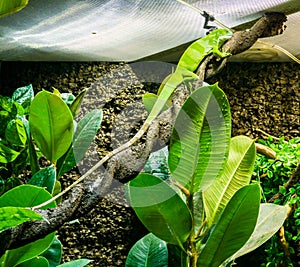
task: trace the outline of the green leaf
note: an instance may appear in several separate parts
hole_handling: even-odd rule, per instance
[[[0,207],[14,206],[15,207],[32,207],[40,204],[52,198],[51,194],[48,192],[43,188],[31,185],[21,185],[19,186],[14,188],[8,191],[0,197]],[[53,202],[41,209],[53,208],[57,205]]]
[[[25,127],[22,120],[20,119],[12,119],[8,124],[5,131],[5,136],[7,141],[11,144],[17,146],[24,146],[26,143],[27,139]]]
[[[39,256],[35,258],[34,258],[17,265],[17,267],[49,267],[49,264],[46,258]]]
[[[21,152],[16,151],[3,144],[4,143],[0,142],[0,162],[3,163],[8,163],[13,161],[19,156]]]
[[[100,126],[102,119],[103,114],[102,110],[93,110],[82,118],[77,125],[72,146],[69,149],[65,155],[58,160],[57,165],[58,173],[58,177],[67,172],[71,170],[77,163],[81,161],[92,142]]]
[[[179,246],[167,243],[168,253],[168,266],[173,267],[178,267],[176,266],[184,267],[188,267],[189,265],[189,258],[186,252],[182,250]]]
[[[39,214],[31,210],[25,208],[19,207],[0,207],[0,231],[2,231],[6,229],[15,227],[18,225],[28,221],[35,220],[43,220],[43,217]]]
[[[202,87],[193,92],[183,105],[176,119],[170,141],[170,150],[168,162],[170,171],[175,180],[193,193],[198,191],[207,189],[212,183],[221,174],[228,154],[230,138],[231,126],[230,107],[225,95],[222,90],[221,91],[216,83],[215,85]]]
[[[53,193],[52,195],[54,196],[61,192],[61,185],[60,181],[56,180],[55,183]],[[58,198],[57,201],[57,203],[60,203],[61,198]]]
[[[125,267],[168,267],[168,251],[166,243],[151,233],[150,233],[135,243],[135,245],[131,248],[127,257]]]
[[[238,136],[231,139],[228,158],[223,170],[220,178],[213,183],[208,189],[203,192],[203,199],[207,221],[209,226],[216,222],[227,204],[236,191],[242,187],[249,184],[250,182],[254,167],[256,151],[254,141],[245,136]]]
[[[30,129],[33,137],[42,153],[52,162],[53,162],[62,156],[68,149],[72,143],[74,127],[73,124],[73,117],[66,103],[58,96],[46,91],[42,91],[37,94],[31,103],[29,119]]]
[[[30,104],[34,97],[34,93],[32,85],[30,83],[30,85],[22,87],[19,88],[15,90],[12,96],[12,100],[20,104],[21,104],[25,109],[26,105]],[[25,103],[25,107],[24,105]]]
[[[44,257],[48,260],[49,266],[50,267],[56,267],[61,262],[62,254],[62,245],[61,243],[56,236],[55,237],[52,244],[51,245],[42,255]]]
[[[166,183],[161,179],[155,176],[143,173],[141,174],[127,184],[127,194],[131,204],[137,215],[148,230],[164,241],[174,244],[182,245],[182,243],[186,241],[190,233],[192,224],[192,220],[190,212],[185,203],[175,191]]]
[[[31,179],[29,180],[27,184],[35,185],[39,187],[45,187],[48,192],[52,195],[56,179],[56,169],[53,167],[55,166],[49,166],[42,169],[33,175]]]
[[[254,230],[257,220],[260,202],[260,188],[258,184],[251,184],[243,187],[236,192],[226,206],[219,220],[213,229],[204,247],[199,256],[197,263],[197,267],[217,267],[224,261],[236,252],[247,242]]]
[[[87,91],[86,89],[84,90],[82,90],[76,97],[70,106],[70,109],[73,115],[73,116],[77,115],[78,112],[79,114],[81,104],[85,95],[86,95]]]
[[[28,3],[28,0],[3,0],[1,1],[0,2],[0,17],[3,16],[5,16],[19,11],[25,7]]]
[[[36,257],[41,254],[49,248],[53,241],[55,236],[55,232],[54,232],[41,239],[37,240],[19,248],[11,250],[7,250],[5,254],[0,258],[0,266],[3,267],[13,267]]]
[[[62,99],[69,107],[75,99],[75,96],[71,93],[62,93],[61,96]],[[73,115],[74,117],[74,114]]]
[[[58,265],[57,267],[83,267],[87,265],[88,263],[92,262],[92,260],[84,259],[78,259],[80,260],[76,260],[69,262]]]
[[[30,168],[33,176],[37,171],[39,171],[40,167],[39,166],[37,153],[34,145],[32,139],[30,131],[29,124],[28,120],[26,118],[22,117],[22,121],[25,128],[27,138],[28,142],[28,152],[29,156]]]
[[[249,239],[245,245],[237,252],[232,256],[230,260],[233,260],[237,258],[254,250],[260,246],[273,236],[280,228],[283,224],[286,218],[287,212],[287,207],[273,204],[269,203],[264,203],[260,205],[260,209],[258,219],[254,231]]]

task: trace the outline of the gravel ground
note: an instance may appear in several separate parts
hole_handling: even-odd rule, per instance
[[[85,88],[90,88],[83,106],[83,112],[96,108],[103,108],[104,113],[103,122],[87,161],[83,167],[76,170],[61,179],[64,186],[72,182],[77,177],[77,173],[92,164],[123,140],[132,134],[129,130],[121,132],[123,119],[132,120],[132,128],[137,128],[145,116],[141,103],[141,98],[145,91],[156,89],[161,80],[170,69],[171,65],[143,69],[140,64],[132,66],[138,76],[125,64],[91,63],[32,63],[22,62],[16,63],[4,62],[1,68],[1,94],[10,95],[15,88],[32,83],[35,90],[58,88],[62,92],[72,92],[76,93]],[[251,64],[247,63],[230,63],[218,76],[209,81],[211,83],[217,81],[228,97],[231,106],[233,125],[233,135],[244,134],[253,138],[264,137],[263,131],[278,137],[283,135],[287,138],[299,136],[300,114],[299,104],[300,96],[300,66],[292,63]],[[133,211],[127,206],[123,193],[123,188],[116,184],[116,190],[106,197],[85,217],[64,226],[58,231],[59,238],[62,242],[64,247],[64,261],[85,257],[95,261],[89,266],[111,267],[123,266],[129,249],[146,231],[136,217]]]

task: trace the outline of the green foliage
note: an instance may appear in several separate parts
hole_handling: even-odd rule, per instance
[[[229,154],[225,165],[221,175],[219,179],[211,186],[203,192],[203,201],[207,219],[207,223],[210,225],[214,224],[219,218],[227,204],[235,193],[239,189],[249,184],[254,167],[255,155],[256,154],[255,149],[254,141],[244,136],[238,136],[231,139]]]
[[[52,243],[48,249],[41,255],[45,258],[46,258],[49,265],[49,267],[56,267],[61,262],[62,254],[62,245],[61,243],[56,236],[55,237]]]
[[[193,92],[183,105],[179,113],[175,123],[170,141],[170,152],[168,160],[169,169],[174,179],[181,185],[189,190],[191,194],[200,190],[204,190],[209,186],[218,178],[221,171],[224,166],[229,147],[231,123],[230,116],[229,104],[224,94],[216,84],[211,86],[205,86]]]
[[[3,0],[1,1],[0,2],[0,17],[15,13],[22,9],[28,4],[28,0]]]
[[[130,182],[127,188],[127,194],[130,200],[131,206],[132,204],[139,218],[148,229],[150,231],[160,238],[172,244],[176,244],[180,246],[186,241],[190,233],[192,226],[192,220],[190,212],[187,206],[177,193],[166,183],[158,177],[148,174],[139,174],[135,179]],[[174,214],[181,214],[181,216],[174,221]]]
[[[77,163],[81,161],[89,147],[95,136],[98,130],[101,123],[103,114],[101,110],[93,110],[82,118],[77,125],[72,144],[63,156],[57,161],[58,177],[67,172],[71,170]]]
[[[266,140],[259,140],[259,142],[269,147],[276,152],[276,160],[266,158],[265,156],[261,155],[258,156],[255,169],[254,178],[262,183],[264,194],[265,201],[269,200],[272,196],[278,192],[279,192],[286,196],[282,200],[278,200],[274,203],[281,204],[285,204],[289,201],[291,196],[296,193],[296,188],[292,188],[290,192],[286,192],[283,187],[284,183],[285,184],[300,160],[300,138],[291,139],[291,140],[287,142],[281,137],[277,142],[270,137]]]
[[[175,122],[169,149],[168,164],[171,174],[170,178],[164,180],[149,174],[142,173],[127,184],[127,194],[131,204],[136,213],[148,230],[162,240],[168,243],[168,250],[170,266],[217,267],[223,264],[229,264],[236,258],[258,247],[275,233],[283,223],[286,215],[286,208],[272,204],[268,207],[260,206],[260,200],[261,196],[260,187],[257,183],[249,185],[253,171],[256,153],[254,143],[250,138],[239,136],[230,139],[230,113],[227,100],[224,94],[216,85],[200,87],[186,100]],[[134,259],[137,253],[141,258],[142,251],[131,250],[128,257]],[[277,217],[273,223],[268,223],[269,213]],[[150,159],[146,171],[151,172],[152,163]],[[211,98],[215,101],[215,105],[208,109]],[[156,250],[149,245],[148,250]],[[217,124],[208,123],[210,119]],[[219,124],[217,118],[223,118]]]
[[[16,89],[12,96],[12,98],[0,96],[0,121],[1,125],[0,134],[0,195],[6,191],[20,184],[20,182],[17,177],[24,169],[27,165],[28,151],[27,147],[28,143],[28,137],[26,123],[27,122],[26,117],[28,115],[30,103],[33,98],[33,89],[31,85]]]
[[[154,100],[148,101],[151,103],[146,103],[146,107],[151,110],[149,115],[144,123],[151,123],[153,119],[163,110],[168,106],[168,102],[174,90],[181,84],[185,82],[190,82],[195,81],[199,78],[194,72],[202,60],[208,55],[212,53],[216,54],[220,57],[226,57],[230,55],[219,50],[220,46],[227,40],[232,36],[232,32],[226,29],[217,29],[206,36],[196,41],[189,46],[181,57],[179,61],[178,65],[174,73],[165,78],[159,90],[157,99],[153,105]]]
[[[206,266],[217,267],[241,248],[250,237],[254,230],[258,216],[260,201],[260,187],[256,184],[244,186],[236,191],[236,192],[225,206],[220,218],[217,222],[203,249],[200,254],[197,266]]]
[[[25,208],[17,207],[0,207],[0,231],[6,230],[6,229],[15,227],[18,225],[31,220],[42,220],[43,218],[41,215],[31,210]]]
[[[36,241],[30,243],[24,246],[11,250],[7,250],[4,255],[0,258],[0,267],[13,267],[17,266],[22,263],[32,259],[36,257],[45,251],[46,251],[53,241],[54,237],[55,237],[55,233],[51,233],[45,237]]]
[[[56,88],[53,93],[43,91],[34,96],[33,87],[30,85],[15,90],[11,98],[0,96],[0,121],[4,127],[0,128],[0,195],[8,190],[17,186],[23,183],[18,179],[18,175],[29,165],[33,176],[28,183],[44,187],[52,194],[55,186],[59,188],[58,178],[64,173],[71,170],[84,156],[100,125],[102,118],[102,110],[95,110],[87,114],[83,119],[79,122],[74,135],[74,129],[73,116],[79,111],[81,102],[86,92],[85,90],[75,97],[71,94],[61,94]],[[54,165],[40,170],[38,159],[43,155]],[[36,151],[35,144],[39,147],[40,151]]]
[[[39,256],[34,258],[17,265],[17,267],[49,267],[49,263],[46,261],[48,260],[43,257]]]
[[[169,266],[196,267],[217,267],[221,265],[231,264],[236,258],[256,248],[272,236],[279,228],[285,220],[287,209],[271,204],[267,207],[260,205],[261,194],[259,183],[249,185],[253,171],[256,153],[253,141],[246,137],[240,136],[230,139],[231,127],[231,122],[229,105],[225,95],[217,85],[205,85],[195,90],[188,98],[179,112],[174,125],[169,145],[168,162],[169,172],[163,171],[164,160],[157,173],[166,173],[165,179],[161,179],[150,174],[140,174],[127,184],[127,195],[133,208],[145,226],[159,238],[168,243]],[[172,91],[181,83],[187,83],[197,79],[193,73],[205,56],[213,52],[222,58],[229,55],[219,50],[220,45],[231,36],[231,32],[222,29],[214,31],[207,36],[193,43],[182,56],[174,73],[165,79],[155,103],[149,98],[146,102],[147,108],[153,106],[149,116],[146,121],[151,122],[151,116],[162,110]],[[146,258],[152,250],[157,253],[157,247],[147,246],[147,249],[131,250],[127,258],[133,259]],[[145,167],[145,171],[149,173],[155,173],[152,167],[159,165],[150,158]],[[276,219],[272,224],[265,221],[269,214],[276,215]],[[143,238],[137,243],[136,247],[143,242]]]
[[[73,123],[73,116],[67,104],[58,96],[52,93],[45,91],[41,91],[36,95],[31,104],[29,118],[30,131],[41,152],[49,159],[51,163],[55,162],[59,158],[64,155],[72,143],[74,126]]]
[[[43,220],[43,216],[27,208],[38,205],[52,198],[53,194],[59,193],[60,187],[59,176],[73,167],[83,158],[100,125],[102,117],[102,110],[95,110],[87,114],[78,124],[74,135],[74,115],[78,113],[85,91],[75,97],[71,94],[61,94],[56,88],[53,93],[43,91],[34,96],[33,89],[31,85],[16,89],[11,98],[0,96],[0,121],[5,127],[1,128],[0,135],[0,218],[0,231],[15,227],[20,224],[32,220]],[[90,261],[84,259],[60,265],[62,250],[62,246],[53,232],[48,237],[38,240],[20,248],[6,251],[0,260],[0,267],[10,266],[84,266]],[[32,174],[26,185],[19,185],[23,182],[17,177],[29,164]],[[38,159],[43,156],[52,164],[48,166],[39,166]],[[43,209],[56,207],[56,202],[48,204]],[[35,150],[37,144],[39,151]]]
[[[35,185],[41,187],[45,187],[48,192],[49,192],[52,196],[56,180],[56,170],[53,165],[51,166],[46,167],[35,173],[27,183],[28,184]]]
[[[125,267],[168,267],[168,251],[166,243],[151,233],[141,239],[132,247],[126,260]]]
[[[274,236],[264,245],[265,251],[265,256],[261,259],[262,265],[260,266],[276,266],[282,264],[286,264],[286,266],[297,266],[298,257],[296,252],[299,248],[300,236],[299,230],[300,222],[300,210],[299,206],[300,200],[300,185],[297,183],[287,191],[284,186],[288,180],[300,160],[300,138],[295,138],[288,141],[285,141],[283,136],[278,140],[274,140],[270,137],[266,140],[259,140],[259,142],[269,147],[276,152],[276,159],[269,159],[262,155],[258,155],[255,165],[254,175],[253,178],[261,183],[263,191],[263,197],[264,201],[268,201],[272,197],[279,192],[282,194],[281,198],[275,200],[275,204],[286,205],[290,205],[294,210],[284,224],[284,229],[285,237],[289,246],[289,250],[290,256],[285,255],[284,251],[278,236]]]
[[[33,207],[42,203],[50,199],[51,199],[52,195],[47,191],[44,188],[27,184],[25,185],[21,185],[12,189],[8,191],[0,197],[0,207],[6,207],[10,206],[15,207]],[[44,207],[42,209],[53,208],[57,205],[53,202],[48,205]]]
[[[284,206],[276,205],[265,203],[260,205],[259,215],[256,226],[253,232],[251,237],[243,247],[236,253],[230,258],[234,259],[252,251],[256,248],[260,246],[272,237],[276,233],[280,226],[284,223],[287,212],[287,208]]]

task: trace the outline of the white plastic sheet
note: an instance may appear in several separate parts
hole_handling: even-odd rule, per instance
[[[13,60],[46,61],[133,61],[177,46],[203,36],[206,32],[202,29],[204,22],[204,18],[194,10],[184,6],[175,0],[88,0],[84,1],[76,0],[63,1],[59,0],[30,0],[28,6],[19,12],[0,19],[0,60],[6,61]],[[300,0],[248,0],[244,1],[238,0],[200,0],[188,2],[210,13],[229,27],[233,27],[258,18],[268,11],[282,11],[288,14],[287,31],[282,35],[265,40],[279,45],[296,55],[300,56],[300,36],[299,32],[300,26]],[[272,56],[267,57],[269,61],[287,59],[283,54],[272,51]],[[245,59],[251,60],[249,54]],[[264,50],[260,53],[263,59]]]

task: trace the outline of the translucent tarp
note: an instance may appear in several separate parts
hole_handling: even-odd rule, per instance
[[[203,30],[204,18],[194,10],[183,5],[175,0],[88,0],[84,1],[74,0],[63,1],[59,0],[30,0],[28,6],[19,12],[0,19],[0,60],[6,61],[13,60],[46,61],[131,61],[155,54],[194,40],[204,35],[205,31]],[[279,45],[298,57],[300,53],[300,0],[241,0],[210,0],[190,1],[186,0],[191,4],[209,13],[229,27],[234,27],[259,18],[267,11],[279,11],[284,12],[288,15],[287,30],[281,35],[264,40]],[[259,58],[256,50],[254,60],[265,58],[270,61],[286,60],[285,55],[269,47],[261,47]],[[251,59],[252,54],[247,53],[246,58]]]

